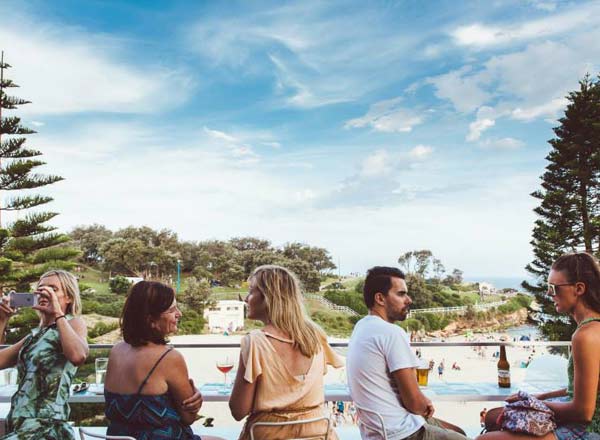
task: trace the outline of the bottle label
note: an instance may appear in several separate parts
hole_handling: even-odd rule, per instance
[[[509,370],[499,369],[498,372],[498,383],[500,387],[506,387],[506,388],[510,387],[511,383],[510,376],[510,372]]]

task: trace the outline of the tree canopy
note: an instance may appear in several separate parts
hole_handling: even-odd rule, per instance
[[[555,137],[549,141],[551,149],[546,158],[547,162],[546,170],[541,177],[541,188],[531,194],[540,202],[534,210],[537,216],[534,226],[531,243],[533,247],[534,259],[526,266],[526,270],[535,277],[536,283],[523,282],[523,287],[536,295],[546,317],[555,317],[556,313],[552,303],[546,295],[546,280],[553,261],[564,252],[585,251],[598,256],[600,252],[600,80],[594,81],[587,75],[579,84],[579,89],[570,93],[567,97],[569,102],[563,117],[559,119],[560,125],[554,128]],[[573,321],[569,324],[557,319],[550,319],[540,323],[541,331],[552,340],[568,340],[575,327]]]
[[[19,86],[5,76],[5,71],[12,66],[4,62],[4,53],[2,52],[0,63],[0,195],[9,194],[7,198],[0,198],[0,286],[28,290],[32,282],[37,280],[42,273],[51,268],[61,268],[70,269],[73,265],[72,260],[78,253],[75,249],[62,245],[70,239],[63,234],[56,232],[56,228],[47,223],[59,214],[55,212],[42,211],[41,207],[52,201],[51,197],[32,193],[32,190],[61,181],[62,177],[55,175],[45,175],[37,172],[37,168],[46,164],[38,158],[43,152],[24,146],[27,140],[26,136],[36,132],[21,124],[21,118],[13,115],[5,116],[6,111],[13,111],[31,101],[7,95],[5,90]],[[19,215],[15,221],[6,225],[5,212],[27,212]]]
[[[180,241],[176,233],[167,229],[157,231],[146,226],[140,227],[129,227],[113,232],[101,225],[77,226],[70,234],[73,241],[82,251],[82,261],[99,266],[103,269],[112,273],[150,278],[164,278],[175,272],[178,259],[183,272],[191,274],[199,280],[206,280],[226,286],[235,286],[245,281],[256,267],[266,264],[275,264],[285,266],[296,273],[307,291],[319,290],[321,278],[336,267],[326,249],[296,242],[287,243],[280,247],[273,246],[270,241],[254,237],[235,237],[228,240],[209,240],[197,242]]]

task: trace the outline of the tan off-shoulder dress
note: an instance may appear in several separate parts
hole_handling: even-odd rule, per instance
[[[322,342],[322,350],[314,356],[308,372],[302,376],[293,376],[269,340],[269,337],[286,342],[292,342],[271,334],[267,334],[261,330],[254,330],[241,340],[241,353],[245,368],[244,380],[256,384],[253,408],[238,440],[246,440],[250,438],[250,427],[257,421],[277,422],[315,418],[324,415],[324,383],[323,379],[328,364],[339,369],[343,364],[341,358],[334,352],[325,339]],[[317,436],[325,431],[325,421],[306,424],[277,427],[258,427],[254,429],[255,439],[270,440]],[[337,436],[331,428],[329,439],[336,440]]]

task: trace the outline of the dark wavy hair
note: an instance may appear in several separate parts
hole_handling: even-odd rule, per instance
[[[367,271],[367,273],[363,289],[363,295],[366,306],[370,309],[374,306],[374,297],[377,292],[387,295],[391,287],[392,283],[391,278],[395,277],[398,278],[405,279],[405,275],[399,268],[380,266],[375,266]]]
[[[581,282],[585,284],[586,288],[585,294],[582,297],[583,301],[591,308],[597,312],[600,312],[600,267],[598,261],[590,254],[584,252],[564,254],[555,261],[552,266],[552,270],[559,271],[565,275],[569,283],[574,283]]]
[[[169,309],[175,298],[175,291],[170,287],[161,283],[152,281],[142,281],[135,284],[130,288],[127,299],[124,305],[120,321],[122,335],[125,342],[135,347],[146,345],[147,343],[166,344],[167,340],[164,335],[152,327],[152,322],[158,319],[162,313]]]

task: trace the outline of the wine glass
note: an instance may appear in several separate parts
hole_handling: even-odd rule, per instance
[[[229,372],[233,369],[234,365],[233,361],[227,356],[225,358],[221,359],[216,362],[216,366],[219,371],[223,373],[224,377],[224,384],[222,389],[220,392],[224,394],[228,394],[228,385],[227,376]]]

